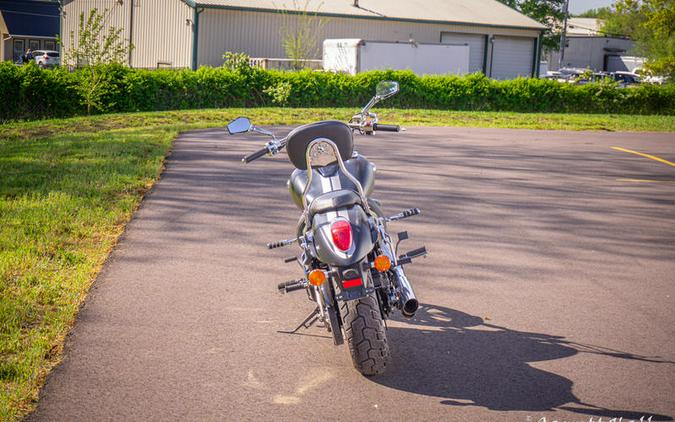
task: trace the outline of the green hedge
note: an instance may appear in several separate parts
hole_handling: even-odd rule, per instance
[[[445,75],[420,77],[408,71],[371,71],[354,76],[312,71],[289,72],[248,69],[239,71],[206,67],[196,70],[141,70],[112,65],[101,69],[101,79],[98,86],[102,94],[93,111],[97,113],[206,108],[272,106],[277,105],[297,107],[361,106],[369,99],[378,81],[391,79],[400,81],[401,93],[385,102],[387,107],[490,111],[602,113],[631,114],[675,114],[675,84],[662,86],[644,85],[623,90],[612,83],[573,85],[543,79],[518,79],[498,82],[479,74],[464,76]],[[90,74],[81,71],[69,72],[65,69],[43,70],[31,65],[21,67],[5,62],[0,64],[0,121],[81,115],[88,113],[83,93]]]

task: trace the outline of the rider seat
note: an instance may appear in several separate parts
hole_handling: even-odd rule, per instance
[[[333,191],[322,194],[313,200],[308,208],[310,219],[316,214],[324,213],[341,209],[348,208],[355,205],[363,205],[360,196],[352,190],[336,190],[338,191]]]

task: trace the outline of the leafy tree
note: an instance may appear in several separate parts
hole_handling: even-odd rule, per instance
[[[558,50],[560,42],[560,35],[564,18],[564,8],[565,0],[498,0],[516,10],[543,24],[546,28],[543,35],[542,44],[545,50]]]
[[[81,69],[82,80],[77,86],[84,105],[86,105],[88,114],[95,110],[102,110],[102,99],[106,93],[106,65],[114,64],[119,65],[124,64],[129,53],[133,46],[121,37],[122,29],[111,26],[105,31],[106,22],[109,17],[110,12],[107,8],[100,14],[97,8],[93,8],[87,16],[83,11],[79,17],[78,31],[70,31],[70,42],[67,47],[60,37],[56,40],[62,47],[63,53],[63,63],[69,67]]]
[[[639,3],[631,0],[627,1],[618,0],[612,7],[604,19],[604,23],[601,29],[603,33],[607,35],[624,36],[635,38],[642,30],[641,26],[645,19],[644,14]]]
[[[92,8],[87,16],[83,11],[79,16],[78,31],[70,31],[70,42],[67,47],[60,37],[57,41],[63,47],[64,55],[63,59],[65,64],[78,68],[103,64],[124,64],[131,47],[128,42],[121,37],[123,29],[111,26],[105,32],[105,24],[109,19],[110,12],[107,8],[101,14],[97,8]]]
[[[651,73],[671,76],[675,75],[675,2],[671,0],[617,0],[612,9],[612,13],[608,16],[602,29],[606,34],[617,34],[629,36],[637,42],[633,53],[647,57],[646,69]]]
[[[298,5],[297,0],[293,0],[294,9],[299,10],[298,14],[285,13],[286,17],[285,22],[281,30],[281,35],[282,45],[288,58],[292,60],[292,67],[295,69],[300,69],[304,67],[304,61],[318,56],[321,47],[319,44],[319,35],[327,20],[318,15],[318,11],[311,12],[309,9],[310,0],[305,0],[304,4]]]
[[[636,39],[637,43],[637,50],[647,57],[647,70],[656,74],[675,76],[675,3],[671,0],[644,0],[642,7],[645,18],[641,25],[642,30]]]
[[[612,12],[611,8],[607,6],[607,7],[592,8],[584,12],[575,16],[578,17],[587,18],[606,19]]]

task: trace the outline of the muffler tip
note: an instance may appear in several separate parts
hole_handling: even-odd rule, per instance
[[[416,312],[419,307],[419,303],[416,299],[412,298],[405,302],[401,310],[402,315],[408,318],[410,318],[414,316]]]

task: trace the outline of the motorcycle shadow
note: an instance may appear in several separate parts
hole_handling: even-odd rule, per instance
[[[674,364],[656,357],[641,356],[601,347],[572,342],[560,336],[518,331],[491,324],[479,317],[441,306],[423,305],[412,320],[400,319],[403,324],[390,324],[388,336],[395,349],[392,361],[386,373],[370,380],[389,387],[409,392],[442,398],[441,404],[456,406],[477,406],[499,411],[545,411],[560,410],[607,418],[641,419],[653,416],[652,420],[673,421],[672,417],[637,411],[608,409],[581,402],[572,392],[573,382],[565,377],[533,367],[528,363],[566,358],[581,352],[658,363]]]

